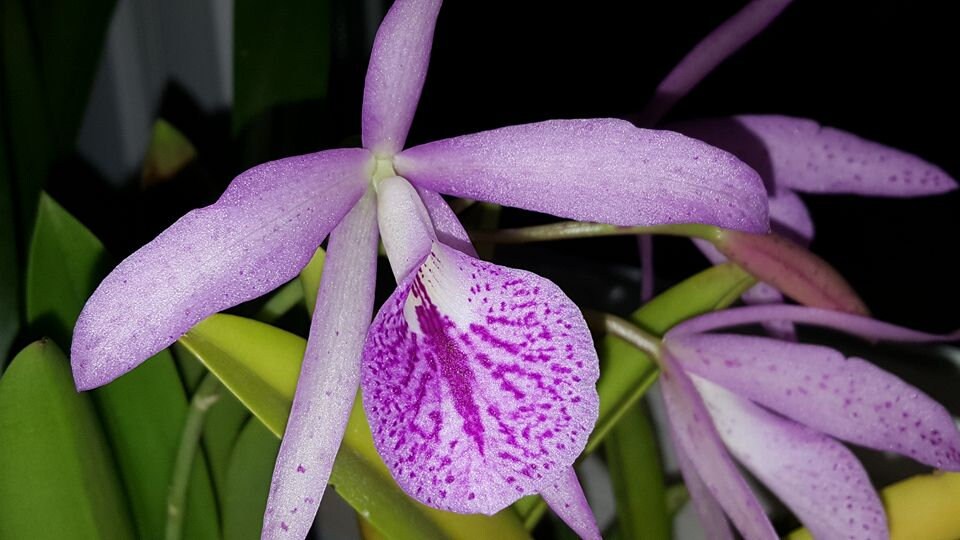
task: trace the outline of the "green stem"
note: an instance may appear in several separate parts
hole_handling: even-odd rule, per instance
[[[584,314],[589,326],[620,338],[648,355],[655,361],[659,360],[661,339],[655,335],[644,330],[635,324],[612,314],[586,310]]]
[[[713,243],[719,240],[723,233],[722,229],[704,224],[680,224],[626,227],[604,224],[570,221],[553,224],[511,229],[503,229],[491,232],[485,231],[471,231],[471,237],[475,242],[482,241],[512,244],[610,236],[647,234],[656,234],[697,238],[703,239]]]
[[[178,540],[182,538],[187,490],[195,456],[198,450],[206,413],[220,399],[223,386],[213,373],[206,373],[191,401],[183,429],[167,500],[167,518],[165,540]]]

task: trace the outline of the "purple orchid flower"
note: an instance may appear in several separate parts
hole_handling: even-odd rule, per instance
[[[821,126],[813,120],[775,115],[744,115],[731,117],[670,123],[667,127],[729,151],[751,165],[763,178],[767,187],[772,230],[804,246],[810,245],[814,234],[814,226],[807,209],[797,192],[844,194],[905,198],[941,194],[956,189],[957,182],[939,168],[913,155],[870,141],[840,130]],[[689,52],[658,86],[650,102],[638,118],[640,125],[655,125],[687,94],[715,68],[770,25],[790,4],[792,0],[753,0],[709,34]],[[760,283],[746,292],[742,298],[749,303],[760,304],[783,303],[783,295],[772,286]],[[715,265],[727,259],[706,241],[694,240],[698,248]],[[773,321],[765,325],[775,336],[790,337],[795,335],[791,324]]]
[[[411,496],[434,507],[461,512],[496,512],[524,495],[539,493],[584,538],[599,536],[572,467],[596,421],[598,360],[580,310],[553,284],[533,274],[478,261],[469,238],[439,193],[489,201],[574,219],[629,225],[699,222],[753,232],[767,231],[766,198],[757,173],[730,154],[676,133],[639,129],[621,120],[559,120],[509,127],[403,149],[426,73],[439,0],[397,0],[378,30],[366,78],[362,114],[362,148],[331,150],[265,163],[239,175],[215,204],[191,212],[118,265],[90,297],[75,327],[71,356],[76,386],[86,390],[113,380],[172,343],[204,317],[266,293],[296,276],[329,232],[329,247],[298,386],[277,462],[264,521],[263,538],[305,537],[323,494],[359,384],[378,450],[397,481]],[[399,286],[371,323],[378,236],[382,239]]]
[[[746,539],[778,538],[770,522],[730,457],[730,453],[785,503],[817,539],[884,539],[889,537],[884,508],[860,462],[837,439],[872,448],[897,453],[940,469],[960,471],[960,435],[949,413],[943,407],[911,385],[859,358],[848,358],[831,348],[762,337],[709,333],[714,330],[775,319],[827,327],[872,340],[927,342],[957,339],[957,335],[939,336],[914,331],[859,316],[798,306],[753,306],[712,313],[681,323],[665,335],[660,352],[663,394],[682,473],[696,508],[711,538],[733,538],[725,514]]]

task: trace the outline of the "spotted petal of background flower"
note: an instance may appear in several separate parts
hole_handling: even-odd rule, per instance
[[[583,449],[598,413],[598,398],[595,388],[599,363],[586,325],[576,306],[552,283],[528,272],[504,268],[476,259],[436,242],[423,264],[400,285],[375,317],[364,348],[362,384],[364,404],[378,449],[399,484],[414,497],[435,507],[460,512],[495,513],[524,495],[533,494],[557,482]]]
[[[81,391],[104,384],[132,369],[173,342],[203,318],[263,294],[292,279],[304,267],[325,236],[363,194],[372,166],[372,155],[363,149],[352,149],[321,152],[265,163],[238,175],[215,204],[188,213],[153,240],[125,259],[106,277],[87,302],[74,329],[71,359],[76,384]]]

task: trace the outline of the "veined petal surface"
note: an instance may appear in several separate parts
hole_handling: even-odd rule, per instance
[[[775,115],[746,115],[678,123],[670,128],[732,152],[777,186],[804,192],[823,193],[843,193],[895,197],[906,197],[939,194],[956,189],[956,182],[940,168],[911,154],[861,138],[851,133],[820,125],[813,120]]]
[[[960,470],[960,435],[948,411],[918,389],[862,359],[846,357],[838,351],[822,346],[792,343],[761,337],[715,334],[689,334],[668,338],[664,343],[670,354],[686,370],[814,429],[844,440],[876,449],[895,452],[932,466],[952,470]]]
[[[885,539],[889,536],[884,508],[863,467],[847,448],[829,437],[782,417],[775,415],[705,379],[691,377],[704,400],[722,438],[730,452],[784,502],[818,539],[854,540]]]
[[[719,436],[705,404],[687,374],[671,357],[668,351],[661,358],[665,365],[660,378],[664,400],[673,437],[678,447],[690,460],[696,473],[741,534],[749,540],[776,539],[777,535],[760,504],[733,462]],[[715,510],[705,498],[697,508],[703,517],[715,518]]]
[[[380,155],[393,155],[403,147],[418,103],[427,71],[436,19],[441,5],[441,0],[395,0],[380,26],[375,39],[365,81],[362,114],[362,136],[363,146]]]
[[[536,275],[483,262],[436,242],[421,267],[401,284],[375,317],[364,347],[362,380],[364,405],[378,450],[400,486],[415,498],[436,508],[467,513],[495,513],[519,498],[555,484],[581,452],[597,418],[599,403],[595,385],[599,372],[597,356],[588,329],[578,309],[554,284]]]
[[[611,119],[588,120],[557,120],[508,127],[429,143],[402,151],[393,161],[397,172],[418,186],[438,192],[507,205],[583,221],[593,221],[627,226],[673,223],[703,223],[760,234],[768,230],[766,193],[757,173],[730,154],[674,132],[638,129],[626,121]]]
[[[292,279],[305,265],[322,240],[363,193],[373,166],[372,154],[361,148],[320,152],[262,164],[238,176],[215,204],[187,213],[156,238],[120,263],[102,282],[86,304],[75,327],[71,355],[75,380],[79,389],[89,389],[111,381],[169,345],[205,317],[261,295]]]
[[[305,355],[290,415],[277,459],[263,523],[263,538],[305,538],[312,524],[328,481],[356,394],[360,377],[360,356],[373,308],[376,274],[377,251],[376,198],[371,189],[332,232]]]

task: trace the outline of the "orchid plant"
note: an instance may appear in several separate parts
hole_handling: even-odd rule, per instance
[[[842,442],[905,456],[940,471],[960,471],[960,433],[949,411],[917,387],[835,347],[801,343],[794,325],[820,326],[872,341],[939,343],[960,340],[960,334],[931,335],[870,319],[865,304],[837,271],[807,250],[815,228],[800,193],[839,193],[891,197],[937,195],[957,188],[951,175],[921,158],[800,117],[753,115],[662,123],[669,111],[719,64],[765,29],[791,4],[791,0],[754,0],[701,41],[661,82],[647,108],[631,122],[611,118],[545,120],[408,146],[407,140],[425,83],[442,0],[395,0],[376,31],[362,92],[360,147],[325,150],[263,163],[239,174],[213,204],[190,211],[113,268],[94,290],[104,246],[49,196],[43,195],[30,252],[26,320],[40,325],[60,298],[39,294],[64,273],[76,307],[52,310],[67,332],[53,339],[71,341],[69,369],[49,339],[28,346],[0,378],[0,447],[14,449],[0,458],[0,537],[84,536],[195,538],[232,537],[238,530],[221,527],[216,491],[235,488],[206,473],[201,431],[205,413],[228,387],[252,425],[282,436],[267,491],[268,469],[263,469],[261,538],[307,538],[330,481],[358,511],[359,522],[393,538],[389,525],[405,523],[398,537],[483,537],[504,524],[511,537],[528,537],[546,505],[581,538],[599,538],[606,524],[596,519],[573,466],[601,445],[617,449],[616,430],[632,430],[627,413],[657,379],[667,416],[659,426],[670,432],[683,483],[709,538],[773,539],[778,533],[742,468],[771,491],[816,538],[887,538],[894,532],[892,500],[879,495],[862,464]],[[654,299],[649,236],[640,237],[645,303],[630,321],[580,308],[559,286],[542,276],[481,259],[472,241],[518,242],[639,233],[689,236],[715,265]],[[264,322],[218,314],[281,288],[271,301],[280,297],[327,242],[306,341]],[[525,229],[467,232],[449,197],[538,212],[574,221]],[[227,318],[252,334],[210,346],[228,360],[214,366],[200,342]],[[210,369],[196,385],[164,350],[178,342]],[[36,520],[34,508],[57,509],[53,499],[79,502],[79,520]],[[422,512],[438,529],[410,532],[424,520],[391,521],[364,511],[400,502],[384,513]],[[174,163],[148,169],[161,176],[175,173],[196,151],[178,132]],[[396,284],[380,303],[375,294],[381,248]],[[181,436],[175,462],[158,464],[170,441],[170,427]],[[76,473],[79,491],[58,489],[63,467]],[[95,402],[111,439],[112,450],[101,444]],[[773,337],[736,332],[737,326],[765,326]],[[197,508],[208,510],[199,525],[183,525]],[[31,395],[51,406],[30,417]],[[392,492],[367,508],[356,500]],[[766,305],[728,308],[741,294],[744,301]],[[643,536],[620,523],[619,537]],[[129,437],[131,428],[150,432],[147,438]],[[633,356],[616,353],[617,337]],[[783,305],[785,295],[806,306]],[[621,484],[641,480],[624,473]]]
[[[215,204],[189,213],[115,268],[90,297],[76,324],[70,356],[78,389],[85,390],[107,383],[169,345],[206,316],[267,292],[297,275],[329,232],[330,244],[296,397],[277,461],[264,520],[264,538],[305,537],[326,486],[358,384],[377,447],[398,483],[412,496],[431,506],[460,512],[495,513],[525,495],[538,493],[584,538],[599,535],[571,466],[585,445],[597,415],[598,359],[579,309],[553,284],[535,275],[478,261],[463,228],[438,193],[489,201],[575,219],[626,225],[701,223],[759,233],[767,231],[766,200],[757,173],[729,154],[672,132],[644,130],[620,120],[558,120],[504,128],[403,149],[426,74],[434,26],[441,3],[436,0],[399,0],[391,7],[377,33],[367,73],[362,114],[362,148],[325,151],[263,164],[238,176]],[[370,324],[378,231],[399,286]]]

